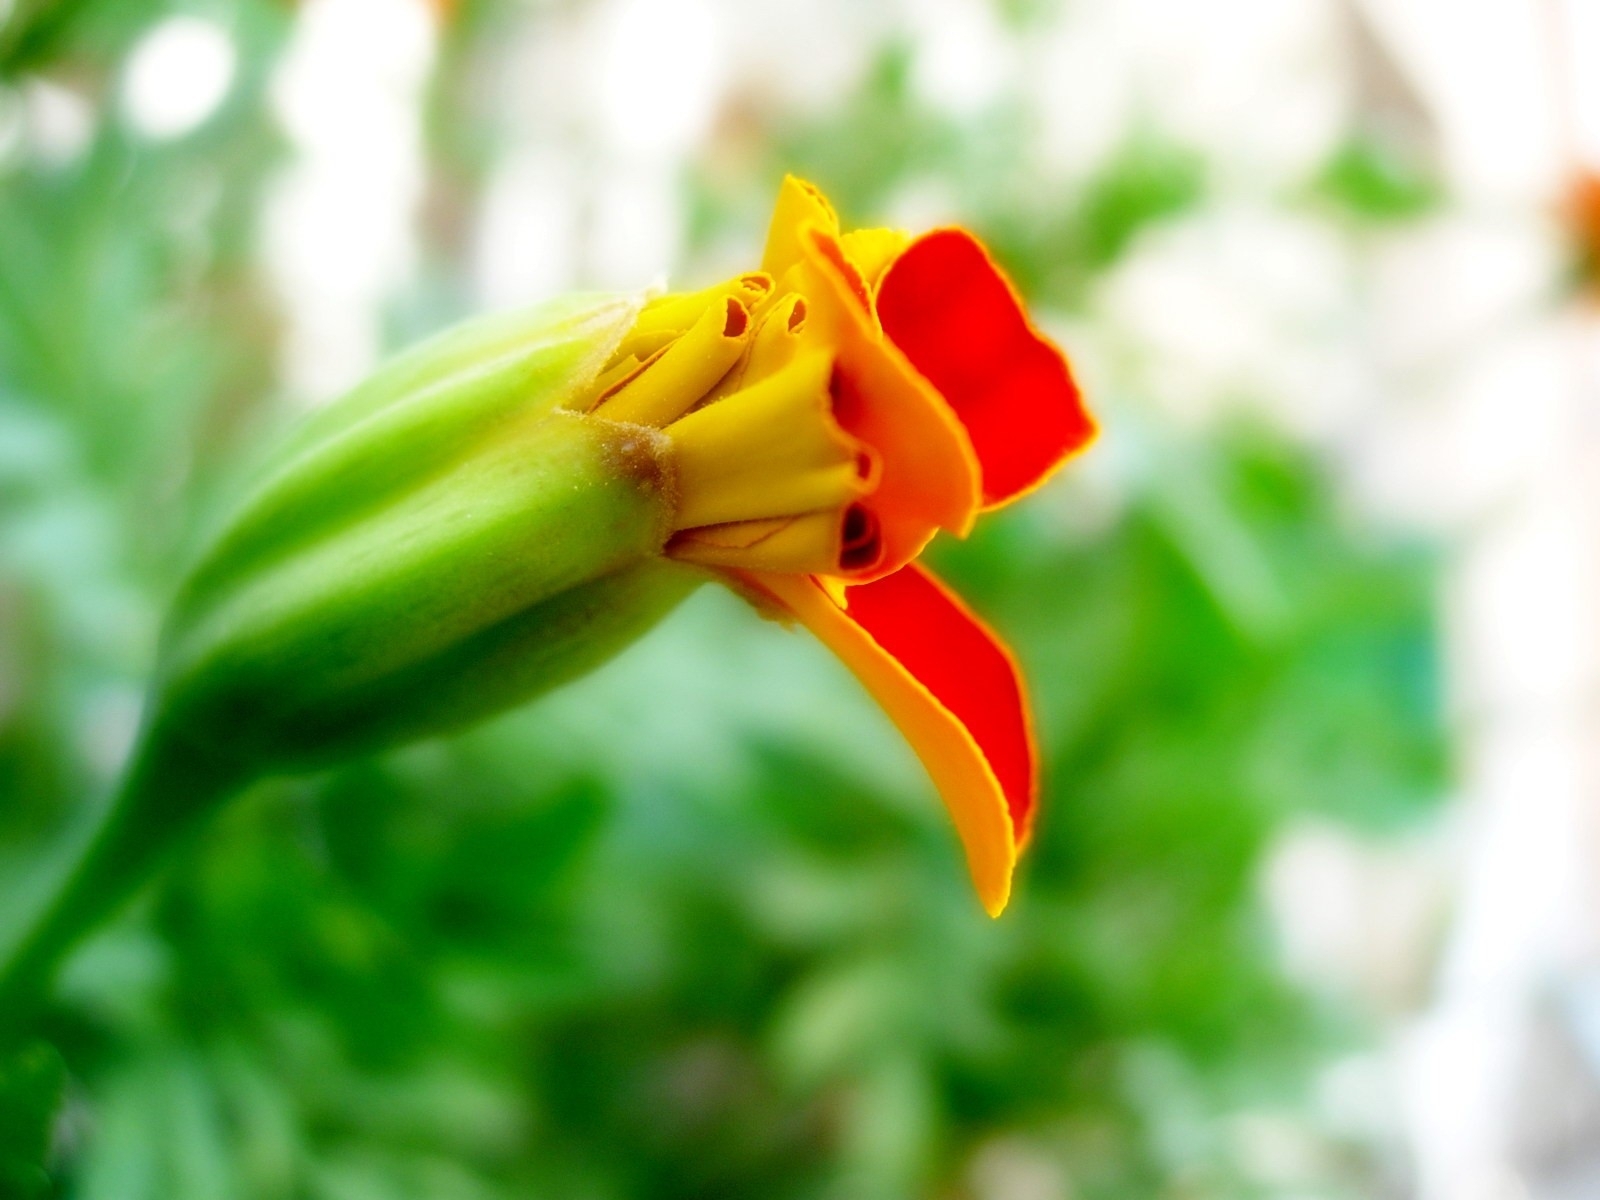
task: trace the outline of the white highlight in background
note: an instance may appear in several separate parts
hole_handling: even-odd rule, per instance
[[[724,89],[720,50],[720,23],[707,0],[615,0],[600,13],[597,80],[598,152],[589,200],[592,248],[584,264],[588,278],[598,286],[631,288],[668,270],[678,255],[683,224],[679,180],[686,158],[708,133]]]
[[[74,89],[42,79],[25,82],[21,94],[27,148],[40,160],[49,165],[62,165],[76,158],[86,150],[94,134],[95,118],[89,102]]]
[[[578,172],[570,157],[553,150],[531,147],[507,158],[492,174],[484,194],[474,254],[481,306],[492,309],[512,307],[570,290],[579,276],[581,212]]]
[[[123,86],[127,116],[135,129],[152,139],[172,139],[183,135],[203,124],[225,100],[235,77],[238,56],[227,32],[213,21],[191,16],[176,16],[159,23],[136,44],[128,60]]]
[[[618,0],[604,11],[598,70],[599,110],[607,143],[626,154],[655,159],[672,158],[690,148],[707,129],[721,90],[716,19],[705,0]]]
[[[971,115],[996,99],[1015,68],[1013,48],[990,6],[980,0],[927,0],[907,9],[906,18],[916,33],[917,45],[912,78],[922,99],[935,108],[959,115]]]
[[[286,313],[284,377],[292,394],[324,401],[358,381],[381,357],[383,308],[412,269],[415,256],[415,220],[425,182],[420,107],[433,59],[436,26],[425,0],[313,0],[302,7],[292,39],[273,85],[274,105],[296,152],[295,162],[280,180],[268,207],[265,253]]]
[[[1591,169],[1600,167],[1600,7],[1586,0],[1545,0],[1560,10],[1548,28],[1551,58],[1565,55],[1565,61],[1556,63],[1549,73],[1551,89],[1550,102],[1558,122],[1571,121],[1570,135],[1575,141],[1574,151]]]

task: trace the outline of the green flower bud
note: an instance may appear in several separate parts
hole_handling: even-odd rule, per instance
[[[169,611],[142,736],[117,796],[10,948],[0,945],[0,1017],[39,995],[61,953],[133,889],[165,847],[232,792],[259,776],[306,769],[476,722],[595,666],[657,621],[706,576],[726,582],[766,614],[804,624],[837,653],[896,721],[945,794],[985,908],[1000,912],[1032,820],[1039,774],[1024,688],[1005,645],[915,560],[939,529],[964,537],[979,512],[1027,493],[1095,434],[1064,356],[1033,328],[1012,289],[975,238],[956,228],[914,239],[891,230],[843,231],[820,192],[791,178],[781,190],[761,268],[700,291],[652,298],[583,296],[465,325],[399,358],[342,400],[308,419],[271,461],[196,564]]]
[[[596,665],[662,617],[691,588],[697,576],[658,557],[674,526],[670,450],[657,430],[593,418],[578,411],[590,385],[638,314],[634,301],[605,298],[549,305],[515,318],[470,324],[408,354],[311,422],[224,527],[195,568],[172,610],[153,694],[152,729],[239,776],[306,768],[460,726],[506,708]]]
[[[310,418],[272,460],[195,564],[169,611],[139,747],[121,792],[78,862],[74,876],[11,959],[0,1002],[35,987],[61,948],[126,895],[170,842],[239,787],[262,776],[305,769],[447,731],[500,712],[600,664],[671,610],[704,575],[661,555],[675,524],[672,446],[661,431],[588,414],[596,379],[634,323],[641,304],[633,297],[584,297],[468,323],[402,356],[346,397]]]

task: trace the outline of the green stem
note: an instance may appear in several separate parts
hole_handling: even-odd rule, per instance
[[[151,875],[169,849],[238,786],[238,777],[223,771],[205,754],[185,753],[186,748],[155,730],[146,730],[112,800],[102,807],[54,870],[0,956],[0,1046],[24,1035],[47,999],[57,970],[78,942],[116,912]]]

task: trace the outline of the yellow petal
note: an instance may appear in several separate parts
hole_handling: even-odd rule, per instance
[[[706,395],[740,357],[752,330],[748,311],[738,299],[729,295],[706,310],[684,335],[646,361],[640,370],[601,396],[595,414],[607,420],[660,427],[675,420]]]
[[[649,302],[643,308],[623,345],[627,347],[633,339],[665,333],[678,334],[689,328],[708,309],[728,298],[737,299],[747,310],[754,311],[760,308],[772,294],[774,282],[771,276],[763,272],[751,272],[729,279],[698,292],[663,296]]]
[[[668,556],[706,566],[755,571],[809,574],[836,570],[842,552],[844,515],[836,509],[790,517],[738,522],[685,530],[674,536],[667,546]]]
[[[713,403],[776,373],[795,358],[803,344],[800,335],[805,323],[806,305],[803,296],[791,293],[765,309],[740,359],[707,396],[705,403]]]
[[[815,186],[791,175],[785,177],[776,201],[763,257],[763,270],[780,281],[787,271],[803,261],[805,254],[801,239],[806,229],[815,228],[836,236],[840,228],[837,216],[830,203]]]
[[[884,228],[873,228],[852,231],[842,235],[840,242],[845,254],[855,265],[870,286],[874,286],[888,266],[902,253],[912,240],[909,234],[900,230]]]
[[[680,419],[665,430],[674,443],[679,505],[677,523],[679,529],[842,508],[868,487],[874,460],[833,421],[828,385],[832,358],[824,352],[808,352],[769,378]]]

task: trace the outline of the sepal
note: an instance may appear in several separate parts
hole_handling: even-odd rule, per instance
[[[174,603],[162,643],[150,729],[182,729],[249,775],[299,769],[449,729],[510,706],[598,662],[651,624],[689,590],[695,577],[658,560],[673,527],[676,488],[669,444],[658,431],[581,413],[594,380],[638,315],[635,297],[560,302],[518,316],[471,323],[401,358],[310,422],[213,541]]]

